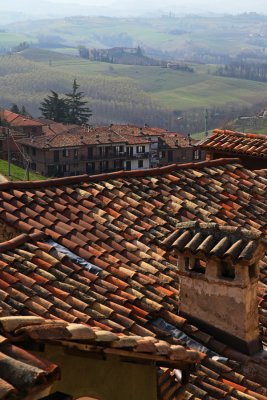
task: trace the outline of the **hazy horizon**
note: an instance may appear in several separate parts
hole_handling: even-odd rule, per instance
[[[18,16],[32,16],[40,18],[75,15],[86,15],[119,16],[159,16],[165,13],[173,12],[177,15],[189,14],[224,13],[230,13],[234,14],[246,12],[254,12],[267,14],[267,4],[265,0],[256,0],[252,3],[251,0],[238,0],[234,2],[227,0],[218,4],[211,0],[166,0],[163,2],[160,0],[128,0],[122,3],[120,0],[98,0],[98,2],[91,0],[62,0],[39,0],[37,6],[35,0],[12,0],[12,2],[6,2],[6,0],[0,0],[0,12],[11,12]]]

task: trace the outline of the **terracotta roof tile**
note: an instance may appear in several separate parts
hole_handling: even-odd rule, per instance
[[[223,130],[216,129],[211,136],[203,140],[199,144],[202,149],[233,154],[238,155],[245,155],[255,157],[260,157],[267,158],[267,136],[254,134],[243,133],[231,131]]]
[[[256,228],[263,233],[267,231],[266,206],[266,174],[248,171],[235,160],[228,159],[180,166],[174,165],[162,168],[135,172],[124,172],[100,177],[84,176],[38,182],[6,183],[0,185],[0,193],[12,194],[12,206],[16,208],[15,215],[2,206],[1,220],[12,224],[22,222],[18,226],[24,234],[8,242],[0,244],[0,261],[4,262],[0,270],[0,306],[8,313],[29,315],[46,313],[47,318],[59,318],[70,323],[74,321],[116,332],[146,336],[160,335],[160,330],[153,325],[155,318],[161,318],[199,342],[208,344],[210,349],[237,361],[234,371],[256,383],[259,377],[252,376],[241,367],[243,360],[240,355],[212,338],[208,337],[177,314],[179,306],[179,290],[176,268],[176,259],[163,248],[162,241],[172,234],[176,235],[179,224],[192,219],[201,223],[214,223],[239,229],[241,224],[247,231]],[[262,284],[259,288],[261,319],[260,326],[263,341],[266,341],[266,283],[267,270],[264,262],[261,271]],[[190,232],[184,247],[191,241],[194,251],[212,251],[210,235],[205,227],[198,244],[198,237],[193,240]],[[207,379],[204,391],[196,378],[192,377],[192,394],[206,392],[212,397],[217,390],[207,386],[213,383]],[[233,248],[233,257],[251,255],[249,240],[239,249]],[[216,364],[205,362],[205,366],[219,374],[218,381],[222,382],[222,372],[224,365],[221,361]],[[264,395],[266,389],[261,380],[259,388],[255,385],[255,392]],[[173,338],[162,328],[162,334],[166,335],[172,345]],[[34,220],[41,225],[37,230]],[[36,218],[31,210],[39,214]],[[20,285],[24,285],[26,290],[22,290]],[[1,275],[2,271],[9,275]]]

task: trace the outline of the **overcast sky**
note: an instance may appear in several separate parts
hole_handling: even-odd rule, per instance
[[[13,0],[9,1],[5,0],[0,0],[0,13],[4,11],[9,11],[31,15],[37,15],[45,18],[48,15],[52,16],[60,14],[73,15],[95,15],[118,16],[161,15],[164,13],[172,11],[176,14],[217,12],[226,13],[257,12],[267,14],[267,0],[197,0]]]
[[[120,6],[126,10],[128,3],[131,10],[134,4],[138,8],[150,7],[156,9],[163,9],[172,8],[175,12],[182,11],[183,7],[190,8],[197,10],[208,10],[212,12],[239,12],[254,11],[267,13],[267,0],[226,0],[222,1],[218,0],[168,0],[119,0],[99,0],[95,1],[87,0],[76,0],[75,2],[72,0],[48,0],[55,3],[72,3],[87,5],[91,4],[99,6],[103,5],[107,6],[116,5],[116,8]]]

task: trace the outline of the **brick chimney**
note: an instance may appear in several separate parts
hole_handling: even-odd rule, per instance
[[[180,314],[203,330],[212,335],[224,343],[246,354],[254,354],[262,349],[259,334],[258,305],[256,292],[259,276],[259,262],[263,257],[267,245],[259,231],[250,231],[239,228],[227,226],[220,226],[214,223],[208,223],[189,222],[178,224],[176,231],[166,238],[163,243],[167,249],[177,256],[178,273],[180,278]]]

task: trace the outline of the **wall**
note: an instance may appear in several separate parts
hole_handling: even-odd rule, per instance
[[[135,160],[131,160],[131,170],[144,169],[150,168],[150,163],[149,159],[141,158],[140,156],[140,158]],[[141,168],[138,167],[138,160],[143,160],[143,167]]]
[[[202,327],[213,334],[225,343],[227,343],[240,350],[248,353],[257,351],[259,344],[258,308],[257,297],[257,278],[250,279],[248,275],[248,268],[241,266],[235,266],[236,272],[236,277],[232,280],[218,276],[219,263],[208,261],[205,274],[191,272],[187,273],[184,272],[180,273],[180,294],[181,302],[180,313],[198,322],[203,323]]]
[[[266,169],[267,162],[266,158],[255,157],[242,155],[236,152],[230,153],[219,152],[207,151],[206,159],[210,160],[214,159],[225,158],[239,158],[244,167],[250,170],[255,170]]]
[[[95,397],[100,400],[157,400],[156,366],[144,365],[120,361],[116,356],[108,356],[107,360],[92,358],[92,354],[86,352],[82,352],[78,355],[64,354],[64,348],[57,346],[51,346],[47,345],[41,356],[60,366],[62,379],[54,384],[52,390],[54,391],[59,390],[74,396],[74,397],[87,396]]]

